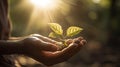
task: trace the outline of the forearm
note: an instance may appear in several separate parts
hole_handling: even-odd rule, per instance
[[[15,41],[26,38],[24,37],[9,37],[9,40],[13,40]],[[27,37],[27,36],[26,35],[26,37]]]
[[[23,52],[22,46],[19,41],[14,41],[10,40],[8,41],[0,40],[0,53],[1,55],[12,54],[22,54]]]

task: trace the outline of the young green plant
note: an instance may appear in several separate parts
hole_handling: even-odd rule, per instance
[[[61,41],[57,43],[61,44],[65,44],[61,46],[63,46],[67,47],[68,45],[67,46],[66,41],[68,37],[72,37],[80,33],[83,29],[79,27],[75,26],[71,26],[65,31],[67,32],[64,32],[61,25],[57,23],[49,23],[49,25],[52,31],[49,35],[49,37],[54,38],[56,38],[60,40]]]

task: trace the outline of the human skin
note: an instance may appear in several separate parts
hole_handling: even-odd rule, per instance
[[[59,46],[57,46],[56,42],[58,42],[47,37],[45,37],[41,35],[34,35],[21,38],[23,37],[16,38],[6,41],[0,40],[0,54],[4,55],[17,54],[22,54],[30,57],[48,66],[50,66],[58,63],[63,62],[67,60],[80,51],[81,47],[86,44],[86,40],[85,40],[81,37],[80,37],[73,39],[67,41],[67,42],[69,46],[61,50],[59,50]]]
[[[73,39],[67,41],[67,42],[69,46],[63,49],[59,49],[61,48],[55,43],[58,42],[47,37],[37,34],[37,35],[35,34],[23,37],[14,37],[10,36],[11,31],[10,30],[10,25],[13,23],[10,23],[8,15],[8,3],[7,1],[9,0],[0,0],[0,56],[6,55],[21,54],[28,56],[48,66],[53,65],[58,63],[63,62],[67,60],[80,51],[83,45],[84,46],[86,44],[86,40],[85,42],[84,38],[80,37]],[[7,61],[6,62],[7,64]]]

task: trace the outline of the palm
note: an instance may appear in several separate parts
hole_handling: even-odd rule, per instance
[[[26,49],[27,47],[26,52],[27,56],[29,56],[38,61],[46,65],[51,65],[59,63],[67,60],[78,52],[85,43],[86,41],[82,38],[77,38],[73,39],[73,42],[69,43],[69,46],[61,50],[58,50],[58,46],[55,45],[55,43],[56,41],[50,39],[42,36],[32,36],[32,39],[31,37],[27,39],[24,40],[25,45],[26,44],[28,44],[30,45],[26,45]]]

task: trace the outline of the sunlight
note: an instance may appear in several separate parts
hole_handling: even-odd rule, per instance
[[[34,5],[35,7],[47,9],[51,8],[55,8],[57,5],[56,4],[56,0],[30,0],[30,3]]]
[[[69,13],[70,9],[70,5],[69,1],[68,3],[61,0],[26,0],[26,4],[27,2],[30,6],[34,6],[30,8],[32,8],[32,9],[30,17],[28,22],[29,22],[26,28],[25,33],[26,34],[31,32],[31,30],[34,31],[40,29],[38,30],[42,30],[46,32],[45,28],[46,29],[47,28],[47,24],[53,22],[58,22],[56,23],[60,22],[57,20],[58,18],[63,19],[60,17],[67,15],[67,13]]]
[[[100,3],[101,0],[91,0],[95,3]]]

